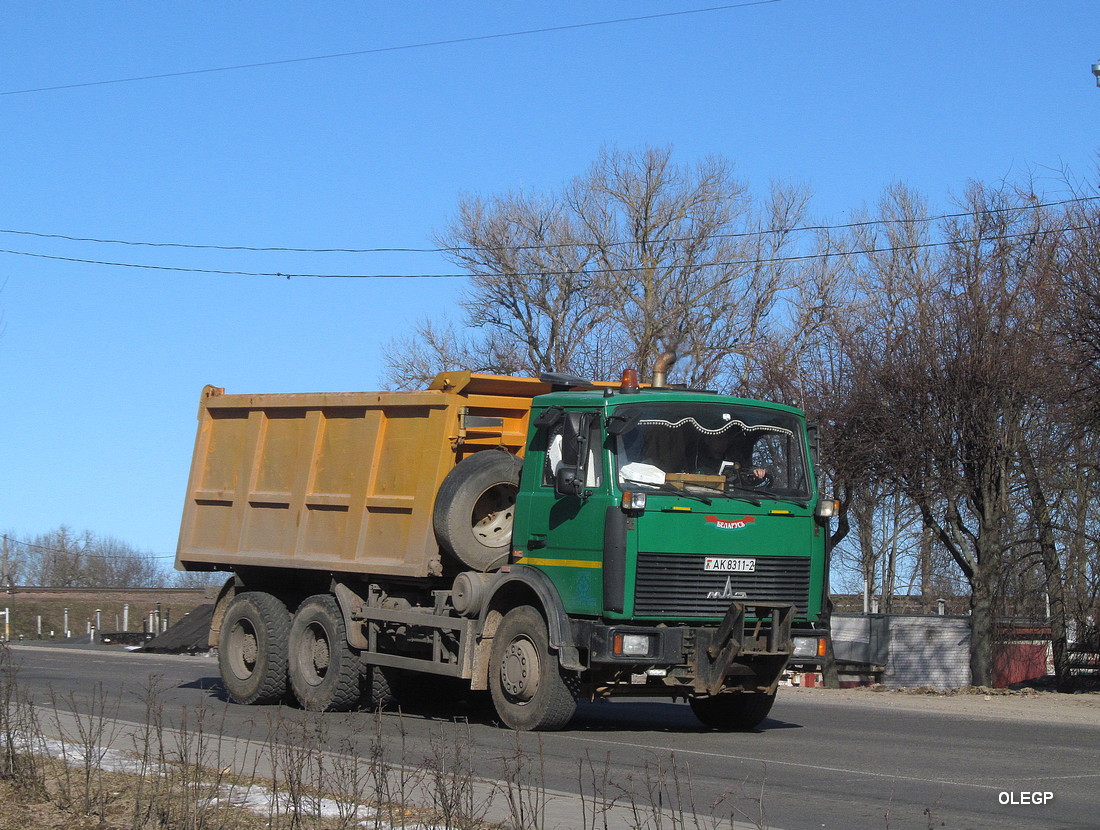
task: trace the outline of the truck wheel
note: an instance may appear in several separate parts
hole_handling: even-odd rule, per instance
[[[249,591],[237,595],[229,604],[221,624],[218,654],[220,672],[224,686],[231,700],[243,704],[266,704],[279,702],[285,697],[287,689],[287,649],[290,616],[284,603],[273,595],[265,592]]]
[[[509,611],[503,618],[494,636],[489,669],[489,682],[492,701],[497,713],[507,727],[518,730],[557,730],[565,727],[574,715],[579,688],[576,676],[562,670],[555,655],[550,654],[546,623],[541,614],[532,606],[522,606]]]
[[[313,711],[346,711],[355,707],[360,700],[363,669],[358,651],[348,645],[343,615],[334,597],[325,594],[312,596],[303,602],[294,615],[289,634],[289,685],[302,708]]]
[[[689,698],[689,704],[696,717],[706,726],[722,730],[746,730],[755,728],[766,718],[775,700],[775,693],[768,694],[754,693],[727,693],[709,697]]]
[[[436,498],[433,516],[434,529],[441,546],[472,570],[483,572],[494,570],[506,562],[510,552],[514,512],[522,460],[506,452],[487,450],[477,452],[461,461],[444,478]]]

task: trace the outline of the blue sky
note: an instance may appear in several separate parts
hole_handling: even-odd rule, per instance
[[[27,2],[0,9],[0,249],[58,257],[199,269],[332,274],[429,274],[455,271],[440,255],[244,253],[86,243],[9,233],[15,231],[133,241],[269,247],[430,247],[463,193],[552,190],[586,169],[602,146],[673,145],[680,162],[721,153],[758,195],[777,179],[811,186],[813,219],[840,223],[894,181],[907,182],[944,210],[969,178],[990,181],[1033,174],[1055,193],[1062,168],[1090,177],[1100,143],[1100,94],[1089,68],[1100,56],[1096,0],[982,3],[790,0],[647,20],[236,70],[36,92],[22,90],[328,55],[703,8],[686,0],[546,3]],[[4,404],[0,416],[0,531],[33,535],[64,524],[117,538],[157,555],[174,552],[201,387],[209,382],[236,392],[378,389],[383,345],[423,317],[454,316],[461,279],[319,279],[231,276],[103,266],[0,253],[0,377]]]

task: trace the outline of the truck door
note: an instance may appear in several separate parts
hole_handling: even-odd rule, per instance
[[[606,482],[606,456],[599,414],[594,412],[574,412],[553,408],[538,419],[527,458],[537,463],[525,463],[522,483],[517,501],[517,521],[513,547],[525,553],[519,563],[539,568],[553,581],[567,613],[599,615],[602,611],[602,562],[604,517],[610,498]]]

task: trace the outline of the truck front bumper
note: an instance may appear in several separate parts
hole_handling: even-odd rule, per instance
[[[652,625],[606,623],[584,620],[572,620],[574,644],[586,656],[581,660],[586,669],[598,678],[612,678],[616,676],[660,678],[663,685],[675,688],[689,687],[691,692],[699,694],[717,694],[733,675],[751,679],[754,686],[763,680],[769,685],[778,678],[792,651],[791,628],[796,606],[789,604],[760,604],[733,602],[720,623],[709,625],[656,624]],[[746,623],[746,615],[750,608],[754,619]]]

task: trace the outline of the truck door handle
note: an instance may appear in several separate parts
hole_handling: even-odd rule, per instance
[[[547,540],[545,536],[541,536],[537,537],[533,537],[528,539],[527,546],[530,551],[531,550],[543,549],[547,547]]]

